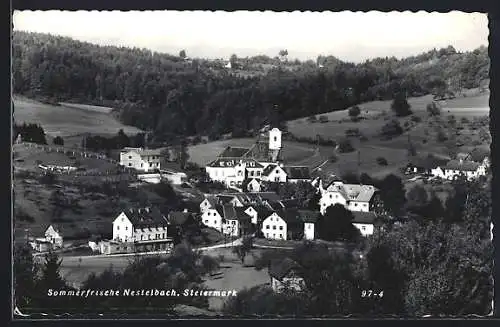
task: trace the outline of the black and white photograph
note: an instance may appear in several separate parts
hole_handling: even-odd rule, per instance
[[[483,13],[447,12],[371,12],[175,11],[18,11],[13,12],[11,41],[12,147],[12,304],[14,320],[98,317],[181,319],[243,319],[485,317],[493,314],[493,227],[491,207],[490,59],[488,53],[488,15]]]

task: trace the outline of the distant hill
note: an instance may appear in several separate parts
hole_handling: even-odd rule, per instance
[[[445,95],[473,88],[485,88],[489,67],[489,60],[485,46],[470,52],[459,53],[452,47],[436,49],[414,56],[399,60],[395,58],[377,58],[358,64],[344,62],[332,56],[318,57],[316,61],[289,62],[263,56],[247,58],[235,58],[236,68],[226,68],[223,60],[187,59],[174,55],[157,53],[144,49],[94,45],[65,37],[15,31],[13,37],[13,61],[14,93],[36,98],[49,98],[56,102],[76,102],[92,105],[101,105],[116,108],[115,115],[126,125],[132,125],[140,129],[153,131],[157,141],[171,140],[177,136],[207,135],[213,140],[230,131],[233,136],[245,136],[248,130],[256,130],[264,124],[278,124],[283,121],[347,108],[355,104],[376,100],[390,100],[397,92],[404,92],[408,97],[428,94]]]

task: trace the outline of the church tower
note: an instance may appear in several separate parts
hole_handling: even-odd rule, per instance
[[[282,146],[281,141],[282,136],[282,132],[277,128],[274,128],[269,131],[269,150],[280,150]]]

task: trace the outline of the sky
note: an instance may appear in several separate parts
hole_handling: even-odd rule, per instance
[[[289,59],[314,60],[320,55],[332,55],[345,61],[358,62],[377,57],[393,56],[400,58],[418,54],[433,49],[452,45],[459,51],[469,51],[488,43],[488,22],[486,13],[464,13],[455,11],[447,13],[407,12],[301,12],[262,12],[242,11],[232,12],[214,11],[134,11],[130,12],[110,11],[106,12],[90,11],[15,11],[13,18],[14,30],[19,30],[55,34],[102,45],[110,45],[147,48],[153,51],[177,54],[184,48],[189,57],[220,58],[228,59],[233,53],[240,57],[263,54],[273,57],[282,49],[287,49]]]

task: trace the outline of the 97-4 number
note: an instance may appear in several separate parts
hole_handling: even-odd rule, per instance
[[[372,290],[362,290],[361,295],[362,298],[368,298],[377,297],[382,298],[384,294],[383,290],[377,293]]]

